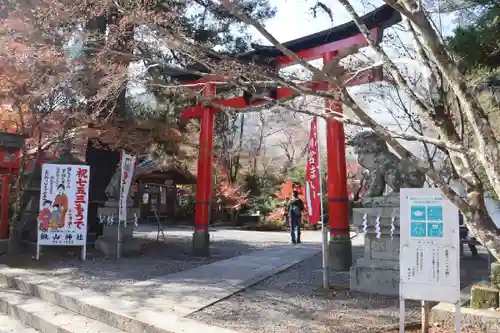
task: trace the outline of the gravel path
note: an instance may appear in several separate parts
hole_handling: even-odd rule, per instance
[[[330,272],[331,283],[337,287],[327,292],[321,291],[321,255],[316,256],[227,299],[217,303],[191,316],[192,318],[209,324],[231,328],[242,333],[301,333],[314,332],[357,333],[392,332],[390,328],[398,323],[399,303],[395,298],[352,293],[348,291],[349,273]],[[83,288],[91,288],[105,293],[128,284],[168,274],[274,246],[289,243],[288,233],[242,231],[219,228],[211,232],[212,254],[211,258],[196,258],[191,255],[191,245],[192,229],[166,229],[167,244],[157,244],[155,226],[142,226],[136,235],[143,243],[142,256],[118,259],[105,258],[95,250],[90,249],[87,262],[78,260],[78,249],[46,248],[40,262],[33,261],[32,254],[14,258],[0,257],[0,263],[28,269],[38,274],[57,278]],[[462,260],[462,286],[487,276],[487,261],[484,254],[481,260]],[[408,312],[408,323],[419,319],[420,307],[416,302],[407,302]],[[320,242],[320,232],[304,231],[304,241]],[[362,247],[354,247],[353,252],[355,259],[363,255]],[[452,333],[445,330],[432,333]]]
[[[281,245],[289,241],[286,233],[244,231],[220,228],[211,230],[211,254],[209,258],[193,257],[192,252],[192,228],[165,228],[167,243],[156,243],[156,226],[142,225],[134,236],[142,242],[142,252],[141,256],[125,257],[118,260],[114,258],[105,258],[103,254],[90,247],[87,252],[87,261],[83,262],[79,259],[79,248],[45,247],[39,262],[33,260],[33,253],[12,257],[0,256],[0,264],[8,264],[9,266],[25,268],[39,275],[57,278],[63,282],[69,282],[76,286],[83,288],[89,288],[105,293],[122,286],[188,269],[277,245]],[[314,241],[320,237],[319,232],[305,232],[305,238]]]
[[[453,329],[438,327],[432,327],[431,329],[430,327],[429,333],[454,333],[457,332]],[[468,329],[463,329],[462,328],[461,333],[480,333],[480,332]],[[421,329],[417,329],[419,330],[407,330],[406,333],[421,333]],[[388,332],[386,333],[400,333],[399,330],[392,330]]]
[[[231,328],[243,333],[306,333],[310,332],[319,333],[333,332],[338,333],[360,333],[391,332],[391,328],[399,323],[399,300],[395,298],[355,293],[345,290],[349,283],[349,273],[330,272],[331,283],[337,287],[326,293],[320,289],[322,279],[321,266],[321,256],[318,255],[256,285],[191,316],[194,319],[215,325]],[[462,284],[465,285],[486,275],[487,259],[462,260]],[[420,303],[407,301],[408,315],[407,323],[420,320]],[[362,256],[362,248],[355,248],[354,257]],[[446,329],[434,333],[447,333]]]

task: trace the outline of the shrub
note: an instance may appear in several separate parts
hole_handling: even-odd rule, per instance
[[[279,220],[277,219],[267,219],[263,221],[257,226],[257,230],[262,231],[285,231],[286,227],[284,219]]]

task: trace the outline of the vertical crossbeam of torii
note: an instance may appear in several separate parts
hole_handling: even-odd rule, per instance
[[[337,270],[348,270],[352,263],[352,254],[349,228],[345,144],[345,136],[342,123],[332,119],[327,122],[328,194],[330,240],[329,247],[330,267]],[[251,105],[261,105],[268,101],[261,99],[252,99],[247,96],[215,100],[210,107],[197,106],[184,110],[182,118],[200,118],[200,138],[195,215],[193,241],[194,252],[199,255],[209,255],[209,225],[212,184],[212,158],[214,114],[224,107],[243,109]],[[342,25],[282,44],[303,59],[309,61],[322,58],[326,65],[344,51],[367,46],[366,38],[361,34],[353,21]],[[399,22],[401,18],[398,12],[388,5],[385,5],[362,17],[374,40],[380,43],[385,29]],[[240,59],[254,59],[260,57],[270,61],[278,69],[296,64],[295,60],[284,55],[273,47],[258,47],[253,51],[236,57]],[[212,82],[226,82],[228,77],[210,77],[206,76],[189,82],[189,86],[196,89],[203,87],[205,97],[215,96],[215,86]],[[381,80],[381,69],[374,69],[362,73],[353,78],[348,72],[344,77],[349,79],[347,86],[355,86]],[[293,89],[282,87],[273,91],[270,97],[279,100],[286,99],[298,94]],[[325,82],[306,82],[302,84],[317,91],[332,91],[336,88]],[[325,100],[325,110],[342,113],[342,103],[338,100]],[[189,81],[178,77],[183,82]]]
[[[0,239],[6,239],[9,235],[9,216],[8,212],[9,204],[9,187],[12,181],[19,171],[20,165],[20,153],[24,145],[25,136],[7,132],[0,132],[0,182],[1,180],[0,188],[1,192],[0,194],[1,198],[0,207]]]
[[[210,107],[202,108],[200,127],[199,154],[197,169],[197,178],[196,201],[193,240],[193,249],[196,254],[204,255],[208,255],[209,251],[209,235],[208,228],[210,216],[210,212],[212,193],[212,158],[215,109]],[[215,96],[216,90],[214,84],[207,84],[204,88],[203,93],[205,97],[211,97]]]
[[[330,235],[329,240],[328,252],[329,266],[341,271],[349,270],[352,264],[352,247],[350,235],[348,200],[345,139],[345,135],[343,123],[333,120],[329,120],[326,125],[327,159],[327,168],[328,180],[327,184],[328,198],[329,226],[329,231]],[[333,112],[337,114],[343,113],[342,102],[338,100],[325,99],[325,113]],[[336,55],[335,52],[328,52],[323,54],[323,58],[324,68],[333,61]],[[330,86],[331,90],[337,87]]]

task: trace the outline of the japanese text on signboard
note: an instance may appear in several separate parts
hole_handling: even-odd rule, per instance
[[[119,206],[119,212],[118,217],[119,223],[125,222],[127,218],[127,201],[129,194],[130,189],[132,182],[133,175],[135,167],[135,163],[136,157],[122,152],[121,171],[120,193]]]
[[[89,180],[89,167],[80,165],[44,164],[42,168],[42,178],[41,182],[42,186],[40,200],[40,206],[38,220],[38,244],[43,246],[50,245],[84,245],[86,241],[87,223],[88,196]]]
[[[401,293],[404,298],[455,302],[459,297],[460,284],[459,277],[459,236],[458,210],[442,194],[439,189],[427,188],[425,189],[402,189],[401,196],[401,238],[400,263]]]
[[[320,182],[321,180],[318,174],[319,165],[318,150],[318,137],[317,120],[316,118],[312,120],[311,125],[310,136],[308,144],[308,149],[306,171],[306,194],[307,210],[309,217],[309,224],[315,224],[319,222],[321,218],[321,213]]]

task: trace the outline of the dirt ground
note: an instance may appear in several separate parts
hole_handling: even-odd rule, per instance
[[[268,279],[189,316],[204,323],[232,329],[242,333],[398,333],[399,301],[396,297],[387,297],[350,292],[347,288],[334,289],[327,293],[320,290],[322,275],[320,254]],[[69,253],[50,253],[48,248],[39,262],[33,260],[33,252],[14,258],[0,256],[0,263],[32,270],[38,274],[49,276],[72,283],[83,288],[90,288],[104,293],[118,286],[172,273],[288,242],[288,234],[279,232],[272,233],[228,230],[217,230],[212,233],[212,256],[208,258],[193,257],[191,253],[191,230],[171,230],[167,230],[167,243],[156,243],[156,230],[141,232],[138,236],[144,239],[142,256],[119,259],[105,258],[94,250],[90,249],[87,262],[82,262],[78,257],[78,250],[73,250]],[[461,261],[461,281],[462,287],[488,276],[488,261],[483,253],[479,259],[471,259],[469,255]],[[330,284],[337,286],[349,286],[350,272],[336,272],[330,271]],[[420,303],[407,301],[407,323],[417,323],[420,318]],[[320,241],[320,232],[305,231],[305,239],[311,241]],[[455,333],[455,329],[434,327],[428,333]],[[362,257],[364,248],[358,243],[353,249],[354,259]],[[405,332],[416,333],[422,331],[414,325]],[[464,329],[461,333],[483,333],[478,331]]]
[[[428,333],[455,333],[457,332],[453,329],[438,327],[433,327],[431,328],[430,328]],[[408,330],[404,332],[406,333],[421,333],[422,331],[421,329],[417,329],[415,330]],[[466,330],[462,329],[460,333],[482,333],[478,331]],[[387,333],[400,333],[399,330],[390,330],[392,331],[387,331]]]
[[[143,225],[135,233],[135,240],[141,243],[141,251],[140,255],[125,256],[119,259],[112,257],[107,258],[99,251],[92,247],[87,247],[87,261],[80,261],[80,248],[74,247],[44,247],[39,261],[34,260],[35,248],[25,249],[26,253],[14,256],[0,255],[0,264],[26,269],[40,276],[53,277],[63,282],[70,283],[81,288],[89,288],[99,292],[107,293],[122,286],[170,274],[256,251],[266,249],[275,245],[288,244],[288,235],[283,233],[269,233],[219,229],[211,231],[211,257],[197,257],[192,255],[192,229],[165,227],[166,241],[161,238],[157,243],[157,230],[155,225]],[[305,236],[315,237],[318,232],[313,232]]]
[[[189,317],[210,324],[233,329],[242,333],[398,333],[399,313],[399,301],[398,297],[381,296],[352,292],[348,290],[350,278],[349,272],[330,272],[330,282],[334,288],[327,293],[320,288],[322,276],[320,254],[230,297],[204,309]],[[469,255],[461,263],[461,283],[463,287],[488,275],[487,259],[483,254],[479,259],[471,259]],[[406,323],[409,324],[407,333],[421,332],[419,327],[421,312],[420,302],[406,301]],[[455,333],[455,329],[434,327],[429,333]],[[362,256],[364,250],[360,247],[353,247],[353,255],[356,259]],[[463,329],[461,333],[483,333],[480,331]]]

